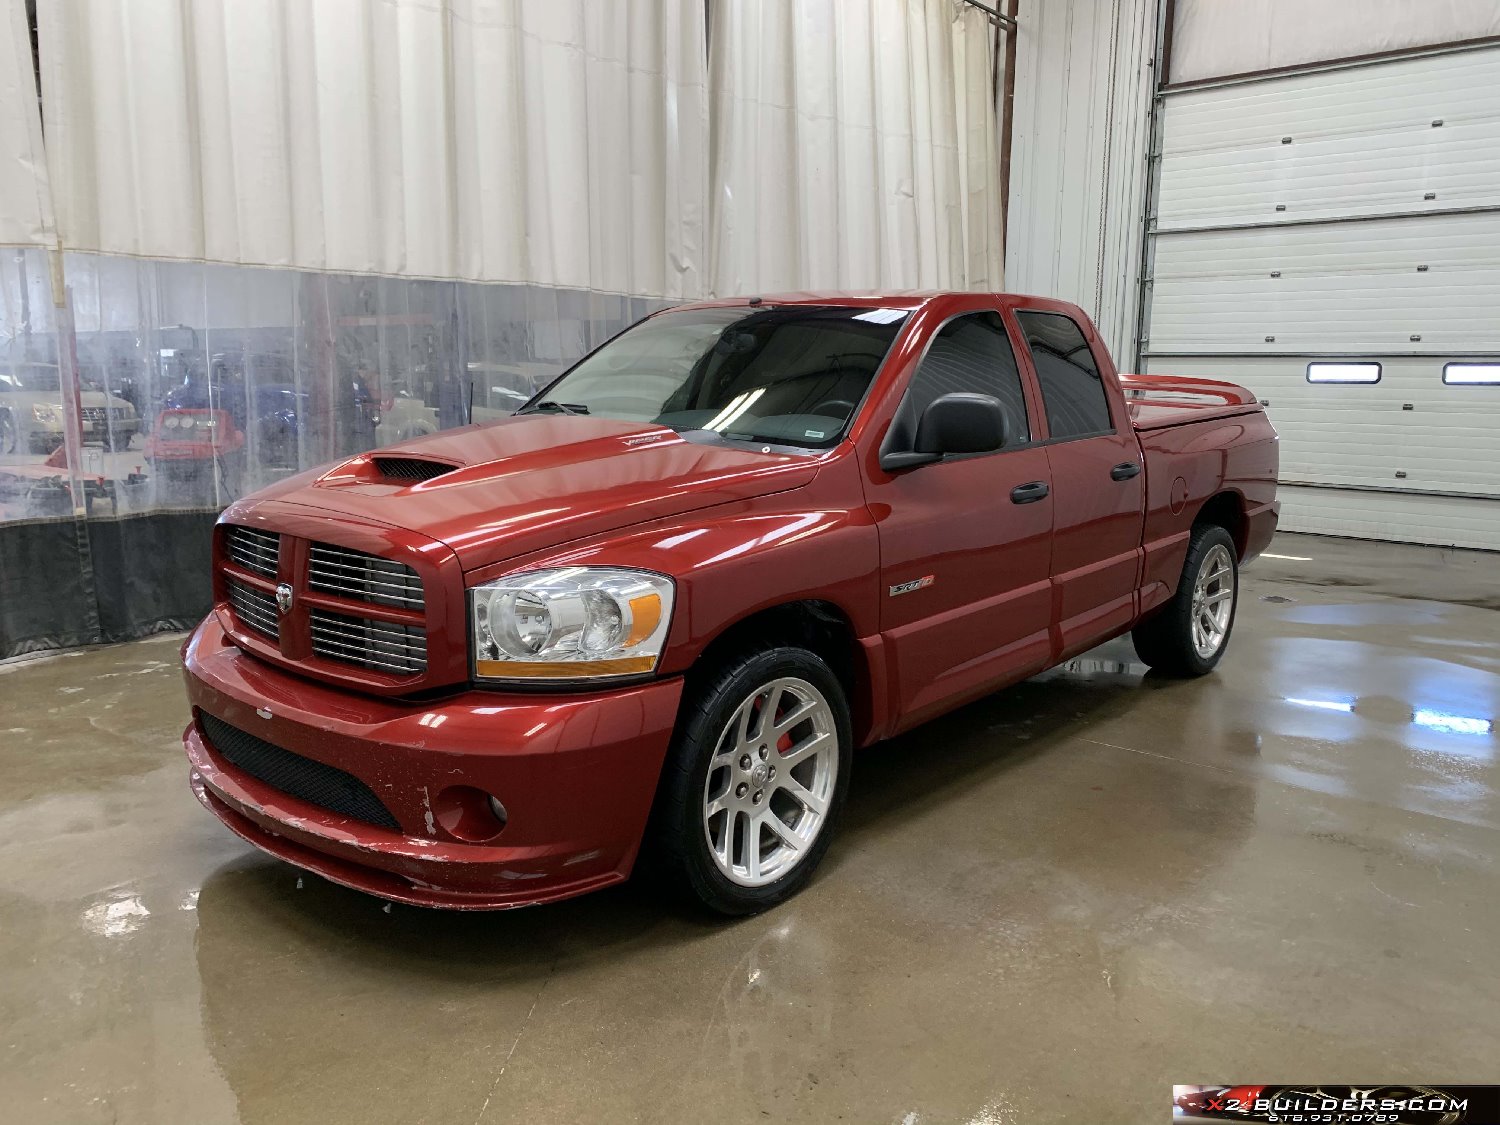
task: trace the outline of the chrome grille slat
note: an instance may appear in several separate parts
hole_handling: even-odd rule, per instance
[[[329,659],[336,660],[404,675],[413,674],[421,669],[413,669],[408,662],[383,660],[374,655],[366,647],[336,644],[332,642],[323,641],[314,645],[314,652]]]
[[[310,614],[312,651],[325,658],[403,675],[415,675],[426,671],[426,632],[418,627],[347,616],[315,608]]]
[[[329,544],[312,543],[309,554],[308,586],[312,589],[355,600],[412,609],[424,609],[425,601],[421,579],[411,568],[400,562]]]
[[[388,568],[370,564],[356,564],[344,562],[321,556],[314,552],[313,559],[320,568],[325,568],[351,572],[362,576],[366,574],[381,574],[393,577],[407,578],[406,572],[400,566]]]
[[[390,640],[373,637],[362,637],[352,632],[333,631],[315,626],[312,631],[314,637],[319,640],[325,640],[331,645],[355,646],[356,650],[370,649],[378,655],[385,655],[397,658],[408,659],[421,654],[420,648],[406,640]]]
[[[273,640],[279,640],[279,617],[273,600],[262,592],[229,578],[228,585],[229,601],[235,616],[244,626]]]
[[[369,573],[412,579],[416,577],[402,564],[372,559],[367,562],[354,562],[342,561],[349,556],[331,556],[315,549],[312,553],[312,558],[318,567],[352,572],[361,575]]]
[[[381,558],[377,555],[364,555],[356,550],[346,550],[341,547],[330,547],[320,543],[313,543],[312,548],[315,558],[320,556],[336,565],[351,565],[359,571],[367,568],[384,569],[400,574],[407,573],[408,569],[406,562],[399,562],[392,558]],[[341,562],[341,559],[353,559],[353,562]]]
[[[355,580],[365,585],[385,587],[398,590],[405,592],[411,592],[414,588],[410,585],[405,583],[391,582],[377,579],[361,577]],[[320,581],[326,580],[321,578]]]
[[[275,577],[278,559],[275,555],[247,551],[231,547],[228,551],[231,560],[244,568],[264,575],[268,577]]]
[[[355,592],[348,587],[325,581],[309,579],[309,588],[356,601],[363,601],[375,604],[415,610],[423,609],[424,603],[420,597],[407,597],[373,591]]]
[[[226,533],[226,551],[231,560],[241,567],[269,577],[276,577],[279,563],[280,535],[231,524]]]
[[[314,631],[323,630],[332,635],[362,638],[368,636],[387,643],[394,643],[404,648],[410,646],[413,634],[401,628],[385,628],[383,623],[372,621],[366,626],[358,626],[346,625],[341,622],[331,622],[321,617],[314,624]]]
[[[334,639],[369,639],[408,650],[425,650],[425,637],[418,629],[390,629],[382,627],[383,623],[366,623],[364,619],[344,618],[314,609],[312,617],[312,627],[315,633],[324,632]]]

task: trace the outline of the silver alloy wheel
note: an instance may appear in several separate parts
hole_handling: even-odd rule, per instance
[[[719,870],[733,883],[747,887],[763,886],[785,875],[802,861],[826,822],[837,779],[839,756],[837,727],[831,707],[819,689],[804,679],[786,676],[760,687],[741,703],[721,733],[708,768],[703,801],[703,825],[710,852]]]
[[[1233,614],[1235,591],[1233,561],[1229,552],[1222,544],[1215,544],[1205,555],[1195,581],[1192,599],[1192,641],[1197,654],[1204,659],[1212,658],[1224,644]]]

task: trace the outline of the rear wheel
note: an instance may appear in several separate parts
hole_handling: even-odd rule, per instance
[[[1139,657],[1148,665],[1169,675],[1200,676],[1210,672],[1219,662],[1228,643],[1234,621],[1238,590],[1237,557],[1235,543],[1227,531],[1218,525],[1204,524],[1194,527],[1177,592],[1157,615],[1137,626],[1132,634]]]
[[[707,907],[727,915],[749,914],[778,904],[804,886],[827,850],[847,789],[852,750],[849,711],[842,687],[826,663],[808,649],[782,646],[759,649],[730,662],[700,685],[685,707],[665,771],[657,834],[663,852],[683,884]]]

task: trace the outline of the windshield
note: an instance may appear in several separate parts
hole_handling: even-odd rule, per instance
[[[654,422],[688,434],[708,432],[732,438],[815,447],[832,445],[840,439],[907,316],[906,309],[786,306],[748,309],[740,306],[667,312],[639,324],[604,346],[538,395],[522,412],[584,413],[622,420]]]

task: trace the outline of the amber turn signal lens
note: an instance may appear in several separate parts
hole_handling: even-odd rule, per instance
[[[632,622],[632,629],[623,642],[623,647],[629,647],[639,643],[652,635],[660,624],[662,612],[662,605],[660,596],[653,592],[629,599]]]
[[[476,660],[475,671],[482,677],[517,679],[578,679],[591,677],[650,673],[655,667],[656,657],[648,655],[589,661],[532,661]]]

